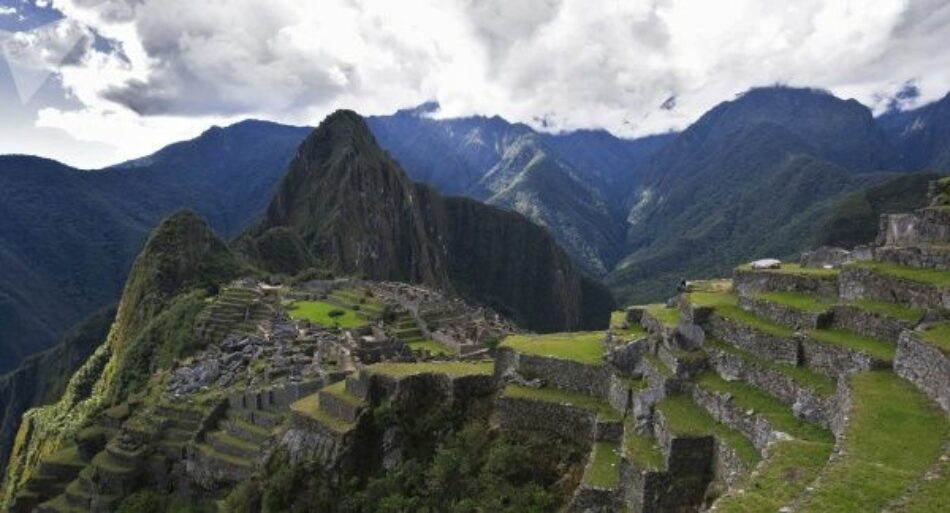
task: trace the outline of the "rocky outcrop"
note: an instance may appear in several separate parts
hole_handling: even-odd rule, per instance
[[[276,227],[287,227],[299,237],[312,255],[342,272],[357,274],[376,280],[407,281],[455,291],[511,317],[529,329],[551,331],[606,327],[613,301],[607,289],[583,276],[544,228],[540,228],[521,216],[462,198],[443,198],[431,188],[411,182],[396,162],[380,149],[361,117],[351,111],[339,111],[328,117],[302,145],[272,203],[263,224],[252,234],[259,238]]]

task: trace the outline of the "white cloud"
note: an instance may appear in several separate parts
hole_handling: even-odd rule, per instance
[[[17,10],[15,7],[11,6],[4,6],[0,5],[0,16],[10,16],[15,15],[17,14]]]
[[[435,98],[444,106],[441,115],[494,114],[552,129],[602,127],[626,137],[682,128],[712,106],[751,87],[777,83],[826,88],[843,97],[853,97],[879,110],[912,79],[921,94],[910,101],[925,102],[945,95],[950,86],[950,8],[943,0],[805,0],[782,3],[741,0],[726,3],[703,0],[522,0],[400,0],[292,0],[204,2],[189,0],[50,0],[73,24],[116,44],[89,45],[73,65],[58,68],[64,88],[80,108],[46,107],[36,116],[41,127],[62,129],[79,139],[115,146],[115,152],[102,154],[98,163],[136,156],[213,123],[254,116],[296,123],[315,123],[334,108],[349,107],[367,114],[384,113]],[[673,96],[674,108],[659,108]]]

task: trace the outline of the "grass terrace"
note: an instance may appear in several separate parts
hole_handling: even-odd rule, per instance
[[[688,289],[690,292],[725,293],[733,292],[733,284],[731,279],[709,279],[707,280],[692,280],[687,283]]]
[[[920,338],[924,341],[938,348],[946,353],[950,353],[950,322],[941,322],[929,326],[920,334]]]
[[[321,326],[327,327],[358,328],[368,325],[369,321],[358,315],[355,311],[343,308],[337,305],[321,301],[301,301],[294,304],[293,308],[288,311],[292,319],[304,319]]]
[[[695,380],[701,388],[713,392],[732,395],[737,404],[747,410],[751,410],[767,419],[773,428],[803,440],[830,443],[834,441],[832,434],[820,427],[795,417],[789,408],[767,393],[744,382],[738,381],[727,381],[711,371],[706,371]]]
[[[594,444],[592,452],[592,461],[589,462],[583,477],[583,484],[600,489],[614,489],[619,485],[620,479],[620,472],[621,454],[620,444],[611,442],[598,442]]]
[[[624,448],[625,452],[629,459],[634,465],[647,470],[661,470],[665,468],[665,458],[662,449],[657,445],[655,440],[649,437],[637,434],[633,429],[632,421],[628,420],[625,426]]]
[[[606,401],[589,396],[553,388],[535,388],[512,384],[507,386],[504,391],[504,397],[508,398],[555,403],[573,406],[597,412],[599,416],[605,420],[620,420],[621,414],[609,406]]]
[[[605,336],[603,331],[590,332],[565,333],[542,335],[515,335],[507,337],[502,343],[500,347],[508,347],[520,353],[569,360],[588,365],[603,365],[604,342]]]
[[[319,394],[313,394],[291,404],[290,408],[295,413],[309,417],[330,428],[339,433],[344,433],[352,429],[354,425],[342,419],[333,416],[320,408],[319,401]]]
[[[866,299],[856,301],[850,304],[856,307],[869,312],[890,317],[909,322],[915,323],[921,320],[925,312],[921,309],[912,308],[901,304]]]
[[[410,342],[407,344],[411,350],[415,352],[420,351],[427,351],[435,356],[448,356],[456,354],[452,349],[438,342],[431,340],[422,340],[420,341]]]
[[[771,447],[769,456],[758,469],[758,471],[743,488],[742,492],[729,495],[716,503],[718,513],[747,513],[776,512],[789,503],[810,484],[826,464],[833,448],[833,444],[796,440],[779,442]]]
[[[732,354],[759,366],[777,371],[787,376],[800,385],[811,389],[825,396],[833,395],[836,390],[836,385],[834,380],[822,374],[810,370],[806,368],[784,363],[778,363],[761,357],[735,347],[718,339],[710,337],[705,342],[706,347]]]
[[[634,325],[625,327],[626,323],[626,311],[616,311],[611,313],[610,327],[611,331],[617,336],[627,339],[641,338],[647,335],[646,331],[639,325]]]
[[[726,292],[711,292],[705,291],[703,292],[692,292],[688,293],[688,301],[695,307],[701,307],[716,308],[726,306],[737,306],[738,298],[736,295]]]
[[[796,263],[782,263],[780,268],[774,269],[753,269],[751,263],[739,266],[737,269],[741,271],[756,272],[762,272],[803,276],[822,278],[833,278],[837,277],[839,273],[839,269],[831,269],[808,267],[804,267]]]
[[[715,314],[725,319],[737,322],[757,330],[777,337],[788,338],[794,335],[794,330],[770,320],[758,316],[748,312],[735,305],[724,304],[714,307]]]
[[[747,468],[752,468],[760,459],[760,454],[751,441],[740,434],[717,421],[688,397],[684,395],[676,395],[668,397],[657,404],[657,408],[666,420],[672,432],[676,435],[686,437],[716,436],[734,449]]]
[[[807,332],[808,337],[825,344],[834,345],[864,352],[873,357],[885,361],[893,361],[896,351],[896,347],[889,342],[878,339],[867,337],[847,330],[835,329],[822,329],[820,330],[811,330]]]
[[[321,391],[329,394],[353,406],[358,406],[364,402],[358,397],[346,391],[346,384],[344,380],[342,380],[335,383],[324,387]]]
[[[827,312],[834,303],[810,295],[793,292],[770,292],[757,295],[756,298],[781,305],[804,312],[817,314]]]
[[[859,511],[879,511],[899,495],[937,461],[950,430],[950,425],[942,412],[911,384],[888,372],[875,371],[856,375],[851,378],[852,402],[849,422],[845,432],[843,456],[827,466],[820,475],[814,492],[798,511],[805,513],[849,513]]]
[[[652,304],[645,307],[647,313],[648,313],[659,321],[664,325],[668,327],[676,327],[680,321],[681,313],[678,308],[669,308],[662,304]]]
[[[869,261],[850,264],[855,267],[869,269],[877,273],[893,277],[930,285],[943,287],[950,286],[950,271],[939,270],[935,269],[911,267],[883,262]]]
[[[950,459],[944,459],[935,471],[936,478],[926,479],[918,483],[912,492],[906,496],[894,510],[903,513],[941,513],[946,511],[948,498],[950,498]]]
[[[385,375],[396,378],[401,378],[426,373],[446,374],[451,377],[458,377],[478,375],[492,375],[494,368],[494,361],[485,361],[483,362],[442,362],[408,363],[391,362],[375,364],[367,367],[365,370],[371,373]]]

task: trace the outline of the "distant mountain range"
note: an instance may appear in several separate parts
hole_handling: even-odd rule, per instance
[[[789,257],[813,243],[812,232],[843,213],[842,201],[907,171],[950,171],[950,96],[915,110],[890,113],[875,119],[866,107],[816,90],[775,87],[756,89],[716,107],[682,132],[626,141],[601,130],[546,134],[496,116],[438,120],[434,103],[366,120],[374,136],[412,180],[429,184],[443,194],[468,197],[517,212],[548,229],[556,241],[590,275],[604,279],[621,301],[659,300],[669,295],[679,278],[722,274],[738,262],[757,256]],[[23,156],[0,157],[0,185],[5,193],[0,209],[0,374],[13,368],[23,357],[51,346],[69,328],[99,308],[116,301],[134,256],[158,221],[183,206],[195,210],[222,236],[232,238],[263,215],[300,144],[312,129],[249,120],[226,128],[213,128],[193,140],[173,144],[150,156],[97,171],[79,171],[49,160]]]

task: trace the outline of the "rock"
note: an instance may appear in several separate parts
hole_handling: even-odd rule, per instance
[[[803,267],[822,268],[837,268],[852,261],[852,257],[850,252],[841,248],[827,246],[823,246],[816,249],[802,253],[800,262]]]
[[[751,262],[750,266],[754,269],[777,269],[781,267],[781,261],[777,259],[761,259]]]

